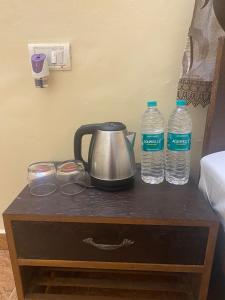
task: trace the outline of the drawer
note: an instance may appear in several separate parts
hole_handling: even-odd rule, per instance
[[[169,226],[159,225],[135,225],[113,224],[93,224],[65,222],[48,222],[12,221],[12,225],[17,254],[17,258],[32,259],[63,260],[113,262],[143,263],[166,264],[201,265],[204,264],[208,235],[208,228],[204,227]]]

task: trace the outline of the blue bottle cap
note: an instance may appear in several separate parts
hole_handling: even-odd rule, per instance
[[[148,107],[156,107],[157,105],[157,101],[148,101],[147,104]]]
[[[187,105],[187,101],[182,99],[178,99],[177,101],[176,99],[176,105],[179,106],[186,106]]]

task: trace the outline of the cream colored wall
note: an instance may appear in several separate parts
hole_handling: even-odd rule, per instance
[[[176,92],[185,40],[193,9],[194,0],[68,0],[64,1],[48,0],[33,1],[27,0],[1,0],[0,5],[0,36],[1,44],[0,91],[0,164],[1,168],[0,179],[0,213],[4,210],[26,183],[26,167],[30,162],[45,160],[65,160],[73,157],[73,133],[81,124],[111,120],[123,121],[129,129],[139,131],[139,123],[147,99],[158,99],[161,111],[167,117],[174,107]],[[48,89],[41,90],[34,87],[28,60],[27,42],[53,42],[57,41],[70,41],[72,45],[73,70],[65,72],[52,72]],[[192,109],[194,128],[193,160],[196,170],[199,164],[198,158],[200,151],[206,111],[200,108]],[[136,143],[136,156],[139,161],[139,143]],[[2,229],[4,223],[0,223]]]

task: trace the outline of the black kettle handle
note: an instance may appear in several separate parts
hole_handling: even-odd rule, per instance
[[[92,135],[97,131],[95,130],[99,129],[102,124],[87,124],[89,125],[84,125],[77,129],[77,130],[74,136],[74,152],[75,160],[79,160],[83,162],[86,171],[87,169],[88,171],[88,162],[84,161],[83,157],[82,156],[82,137],[85,135]]]

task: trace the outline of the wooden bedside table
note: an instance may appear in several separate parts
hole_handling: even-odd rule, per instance
[[[65,299],[104,300],[137,299],[182,300],[206,300],[218,229],[218,221],[209,204],[200,193],[195,185],[190,183],[184,186],[174,186],[164,183],[156,186],[142,183],[137,177],[134,189],[126,191],[111,193],[104,192],[94,189],[88,189],[82,193],[72,198],[56,193],[47,197],[37,197],[31,196],[27,186],[4,213],[4,220],[18,296],[19,300],[28,299],[36,299],[43,300],[48,299],[61,300]]]

